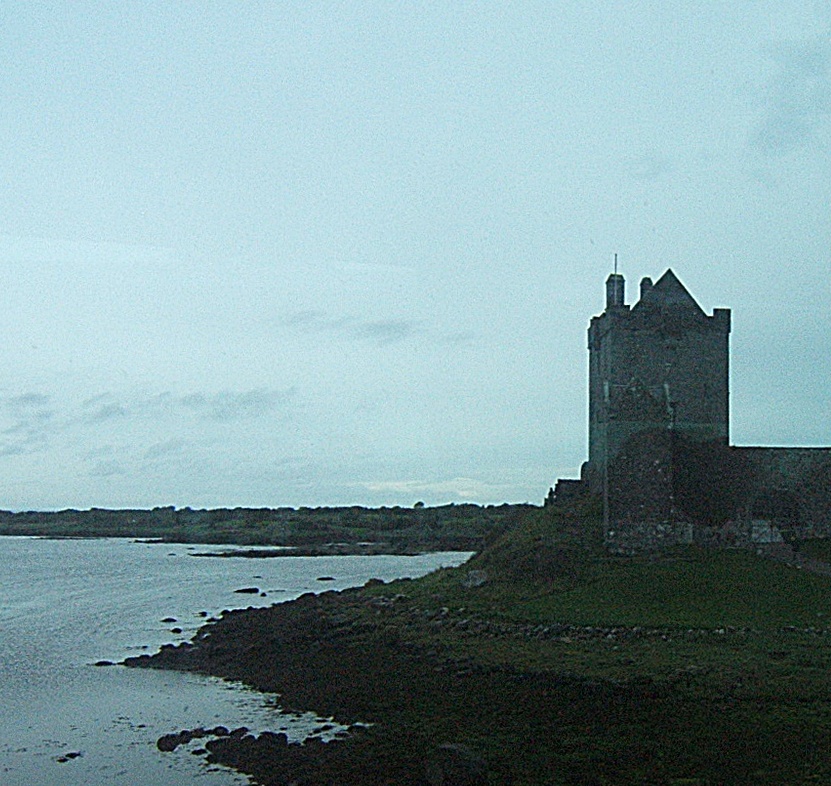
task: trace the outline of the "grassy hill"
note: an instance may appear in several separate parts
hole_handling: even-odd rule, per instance
[[[542,510],[527,514],[520,526],[504,535],[462,567],[439,572],[418,581],[398,583],[409,605],[434,611],[433,628],[421,632],[421,643],[458,662],[524,674],[546,687],[567,675],[592,686],[574,696],[548,686],[550,702],[569,701],[571,707],[543,708],[527,694],[524,702],[540,723],[512,714],[514,724],[539,740],[539,749],[515,769],[518,784],[758,784],[831,783],[831,609],[831,580],[744,551],[706,550],[691,546],[634,558],[607,555],[590,533],[601,530],[591,511],[558,512]],[[498,761],[506,755],[498,734],[478,743]],[[382,589],[388,595],[398,588],[393,584]],[[581,538],[580,525],[590,534]]]
[[[463,744],[487,761],[487,778],[469,783],[544,786],[696,786],[831,783],[831,630],[831,580],[745,552],[684,548],[639,558],[606,555],[594,536],[601,531],[595,510],[585,508],[568,511],[532,510],[465,565],[423,577],[304,598],[268,609],[235,613],[218,622],[195,646],[167,652],[146,664],[195,669],[248,682],[259,689],[280,693],[283,705],[349,720],[371,720],[374,726],[338,745],[318,747],[291,765],[296,783],[424,786],[424,757],[443,743]],[[269,784],[284,784],[267,742],[224,743],[229,762]]]
[[[553,620],[581,625],[655,626],[673,628],[748,628],[774,631],[785,626],[822,627],[831,622],[831,596],[828,579],[740,550],[718,550],[689,546],[637,557],[611,556],[589,538],[579,539],[562,520],[565,515],[543,508],[525,516],[520,526],[503,535],[460,569],[437,574],[422,581],[425,592],[439,590],[475,609],[531,622]],[[472,570],[484,570],[488,580],[475,593],[464,590],[459,577]],[[590,531],[596,523],[589,519],[585,525]],[[821,550],[812,543],[812,552]]]

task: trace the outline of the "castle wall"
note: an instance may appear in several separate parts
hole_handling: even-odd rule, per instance
[[[740,459],[747,473],[748,481],[744,497],[740,502],[739,514],[745,521],[771,521],[781,529],[788,529],[797,537],[831,537],[831,448],[736,447],[732,449]]]
[[[728,447],[716,442],[696,443],[665,431],[643,433],[632,439],[609,465],[606,545],[617,553],[631,553],[682,543],[696,542],[705,545],[750,547],[766,543],[817,537],[831,537],[831,448],[792,448]]]

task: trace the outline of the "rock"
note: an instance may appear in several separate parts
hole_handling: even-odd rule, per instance
[[[116,665],[111,661],[107,660],[100,660],[93,664],[97,667],[104,667]]]
[[[203,738],[214,733],[214,730],[207,730],[201,727],[192,730],[184,729],[177,733],[172,733],[161,736],[157,741],[157,747],[160,751],[167,752],[175,751],[178,746],[187,744],[193,740]]]
[[[486,571],[482,570],[469,570],[461,583],[463,587],[469,589],[482,586],[487,582],[488,578]]]
[[[237,589],[233,592],[240,594],[259,594],[260,590],[258,587],[246,587],[244,588]]]
[[[265,731],[260,734],[258,739],[261,744],[276,748],[284,748],[288,746],[288,738],[286,734],[281,732],[277,733],[269,731]]]
[[[334,577],[328,576],[317,577],[317,581],[324,582],[335,581]]]
[[[173,733],[169,734],[166,734],[159,737],[156,744],[158,749],[163,752],[171,752],[175,751],[177,747],[187,741],[182,739],[179,733]]]
[[[183,632],[181,627],[175,627],[171,629],[171,633],[177,634],[181,634]]]
[[[167,623],[165,624],[173,623],[177,622],[177,619],[172,617],[167,617],[162,620],[162,623]]]
[[[432,751],[428,757],[425,770],[426,779],[430,786],[487,786],[487,766],[485,760],[465,745],[452,743],[447,743],[439,746]]]

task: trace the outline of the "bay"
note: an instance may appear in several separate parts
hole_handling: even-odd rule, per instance
[[[228,609],[272,605],[304,594],[361,585],[371,578],[389,579],[419,576],[441,567],[460,564],[471,555],[459,552],[404,556],[225,558],[191,556],[206,546],[139,543],[128,539],[56,540],[4,536],[0,541],[0,782],[6,786],[168,786],[172,783],[211,786],[246,783],[246,779],[232,771],[208,767],[201,758],[183,753],[165,754],[156,750],[157,737],[184,728],[245,725],[254,731],[285,730],[291,739],[302,739],[321,722],[313,714],[291,715],[280,712],[274,699],[239,686],[193,674],[94,666],[100,660],[116,661],[190,638],[204,621]],[[258,595],[235,593],[235,589],[258,587]]]

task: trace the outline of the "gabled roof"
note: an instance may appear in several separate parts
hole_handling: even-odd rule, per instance
[[[645,305],[662,307],[694,309],[703,315],[703,311],[699,305],[671,269],[667,269],[654,285],[643,295],[636,306]]]

